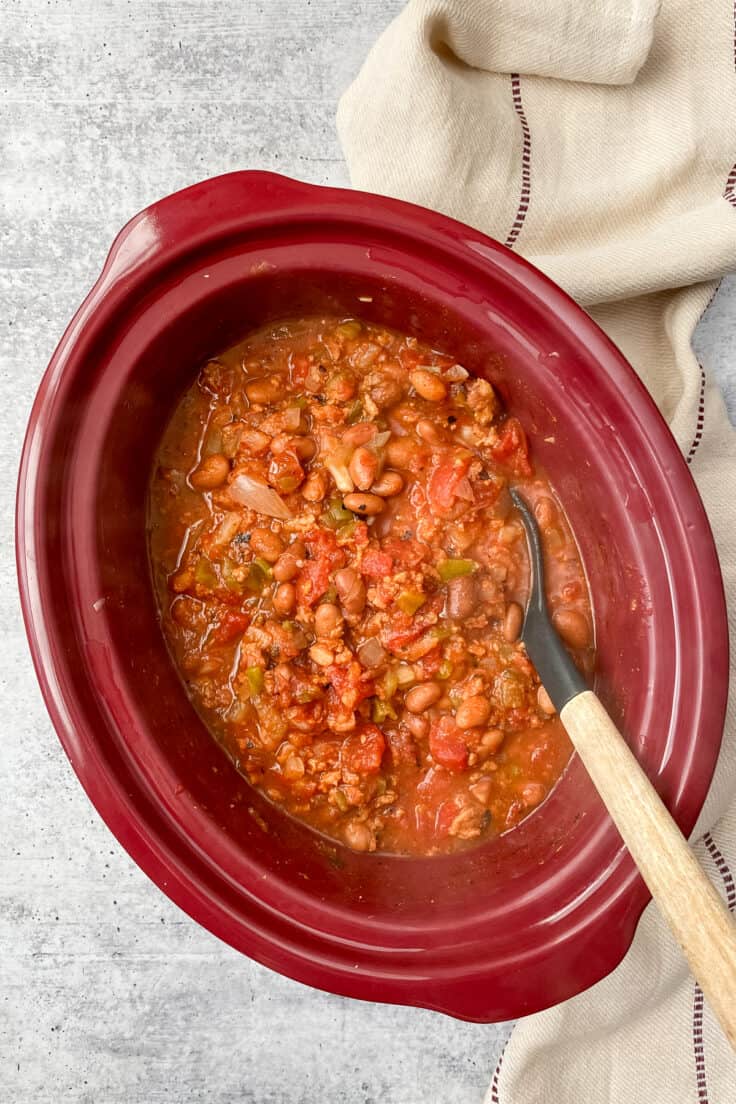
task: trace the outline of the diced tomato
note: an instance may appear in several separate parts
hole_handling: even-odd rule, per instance
[[[222,617],[217,627],[212,634],[211,641],[216,644],[227,644],[243,634],[250,624],[250,619],[249,615],[240,611],[228,610]]]
[[[294,727],[300,732],[320,732],[324,730],[325,712],[325,702],[318,699],[311,701],[292,705],[286,711],[286,717],[290,726]]]
[[[417,350],[409,348],[402,348],[399,352],[398,356],[403,369],[408,372],[415,368],[418,364],[422,363],[422,356]],[[426,358],[424,362],[426,363]]]
[[[326,675],[329,680],[331,695],[342,705],[353,710],[363,701],[374,695],[375,691],[374,679],[366,677],[361,664],[356,661],[343,666],[333,665],[326,669]]]
[[[377,726],[372,724],[366,724],[358,731],[347,737],[343,742],[341,750],[341,761],[343,766],[350,771],[360,774],[375,774],[379,772],[386,745],[383,734]]]
[[[467,766],[468,750],[462,735],[462,731],[451,717],[443,716],[431,725],[429,737],[429,749],[436,762],[450,770],[461,771]]]
[[[294,355],[291,360],[292,368],[292,378],[295,383],[303,383],[306,378],[309,368],[309,360],[307,356],[303,355]]]
[[[359,547],[366,545],[368,542],[368,528],[365,522],[356,522],[354,530],[352,534],[352,540],[355,545]]]
[[[303,482],[305,473],[295,453],[287,450],[272,458],[269,466],[268,477],[269,483],[278,491],[284,494],[292,493]]]
[[[455,454],[446,459],[441,459],[436,465],[431,473],[427,482],[427,500],[432,509],[441,516],[448,516],[452,511],[458,498],[467,497],[467,475],[470,463],[471,457]]]
[[[412,766],[417,766],[417,748],[413,736],[405,726],[401,725],[399,729],[392,728],[385,734],[388,745],[391,764],[395,769],[404,763]]]
[[[453,822],[460,811],[460,807],[455,800],[447,800],[440,805],[437,811],[435,819],[435,834],[439,836],[446,836]]]
[[[402,650],[415,641],[430,627],[437,622],[439,613],[444,602],[444,596],[438,594],[429,599],[413,616],[396,611],[392,613],[392,619],[380,633],[381,641],[387,649],[396,655],[400,655]]]
[[[394,567],[392,556],[386,552],[382,551],[376,546],[367,548],[361,563],[361,571],[363,574],[373,578],[382,578],[392,574]]]
[[[412,538],[405,540],[398,538],[389,538],[383,542],[383,551],[390,555],[397,565],[409,568],[417,567],[425,558],[429,550],[427,546]]]
[[[308,531],[304,539],[310,554],[314,559],[323,558],[327,559],[331,567],[340,567],[345,565],[345,551],[338,545],[337,538],[334,530],[326,528],[315,528]]]
[[[346,563],[346,553],[338,544],[334,531],[326,529],[311,529],[304,538],[310,557],[301,570],[297,582],[297,595],[299,603],[309,606],[313,605],[328,591],[334,571]]]
[[[529,476],[533,473],[529,458],[529,451],[527,438],[524,430],[517,418],[513,417],[508,417],[500,428],[498,440],[490,449],[495,460],[505,465],[518,476]]]
[[[442,665],[443,659],[441,648],[438,645],[426,655],[422,657],[414,664],[415,668],[419,668],[422,679],[432,679],[437,673]]]
[[[316,604],[329,588],[331,572],[328,561],[321,559],[308,561],[302,568],[296,584],[298,604],[309,606]]]

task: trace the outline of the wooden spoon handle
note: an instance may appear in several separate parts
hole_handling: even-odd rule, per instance
[[[724,902],[706,876],[685,839],[636,759],[595,694],[588,690],[571,699],[560,712],[561,720],[642,875],[655,901],[678,941],[693,973],[732,1046],[736,1050],[736,925]]]

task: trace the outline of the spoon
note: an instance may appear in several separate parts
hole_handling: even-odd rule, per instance
[[[531,586],[521,638],[571,740],[658,907],[680,945],[690,967],[732,1047],[736,1050],[736,925],[725,904],[705,874],[669,812],[595,693],[589,688],[570,657],[550,619],[546,602],[541,538],[537,523],[526,501],[512,488],[510,494],[521,516],[526,533],[530,560]]]

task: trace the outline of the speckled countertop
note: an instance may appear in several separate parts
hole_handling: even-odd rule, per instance
[[[0,291],[4,339],[0,346],[3,431],[0,435],[0,623],[2,627],[0,765],[0,1100],[16,1103],[152,1104],[158,1101],[258,1104],[314,1104],[344,1100],[356,1104],[469,1104],[480,1100],[509,1027],[467,1025],[427,1012],[355,1002],[313,991],[246,960],[190,921],[135,866],[100,821],[77,782],[46,717],[28,656],[16,594],[12,541],[14,487],[21,441],[33,395],[59,335],[96,276],[115,232],[132,214],[155,199],[206,176],[245,167],[269,168],[319,183],[348,183],[334,128],[335,102],[378,33],[400,8],[402,0],[224,0],[212,5],[199,0],[0,0]],[[698,332],[697,349],[706,369],[716,373],[736,413],[736,279],[726,280]]]

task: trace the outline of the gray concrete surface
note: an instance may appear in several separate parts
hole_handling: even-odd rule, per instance
[[[3,431],[0,435],[0,774],[0,1101],[16,1104],[69,1101],[93,1104],[176,1102],[299,1104],[346,1101],[368,1104],[469,1104],[480,1100],[508,1027],[464,1025],[431,1013],[353,1002],[309,990],[247,961],[191,922],[142,875],[99,820],[72,773],[47,719],[28,658],[16,597],[12,545],[12,513],[18,453],[34,392],[61,331],[100,269],[109,242],[120,225],[142,206],[199,178],[243,167],[267,167],[321,183],[348,183],[333,124],[336,101],[376,35],[401,6],[401,0],[220,0],[94,0],[0,0],[0,370]],[[726,281],[698,333],[698,349],[705,366],[717,374],[736,412],[736,280]]]

